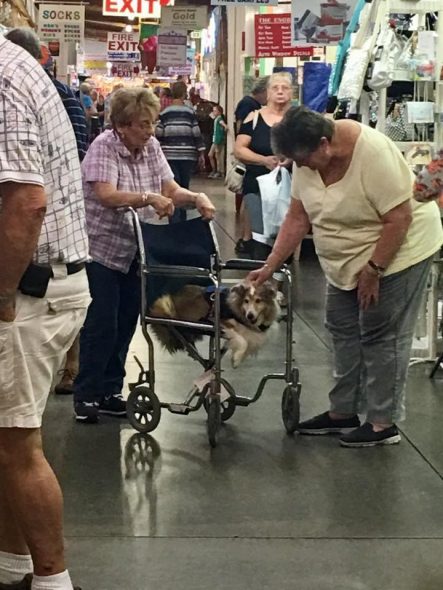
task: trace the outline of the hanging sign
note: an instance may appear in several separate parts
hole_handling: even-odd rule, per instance
[[[296,56],[300,57],[313,55],[313,47],[293,47],[291,44],[291,17],[290,13],[282,13],[280,14],[261,14],[255,15],[255,36],[256,48],[255,55],[257,58],[262,57],[292,57]]]
[[[140,61],[139,41],[139,37],[137,33],[120,33],[108,32],[107,37],[107,57],[108,61]]]
[[[83,44],[84,39],[85,5],[40,4],[39,8],[38,27],[38,32],[40,40],[44,43],[61,44],[69,42],[76,42]]]
[[[278,0],[211,0],[211,5],[219,6],[234,5],[250,5],[252,4],[264,6],[278,6]]]
[[[355,8],[356,0],[346,0],[342,3],[337,0],[292,0],[291,12],[292,18],[292,45],[310,45],[314,44],[325,45],[337,45],[343,38],[347,24]]]
[[[185,66],[187,62],[187,34],[180,30],[160,28],[158,32],[157,63],[158,66],[168,67]]]
[[[161,9],[161,26],[168,27],[181,28],[194,31],[194,30],[206,28],[208,25],[208,12],[206,6],[168,6]]]
[[[146,19],[159,19],[161,15],[161,8],[170,4],[173,4],[173,0],[103,0],[103,6],[102,11],[103,15],[120,16],[135,16]]]

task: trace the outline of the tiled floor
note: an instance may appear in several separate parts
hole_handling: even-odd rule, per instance
[[[136,434],[126,422],[106,418],[97,427],[74,424],[70,399],[51,398],[45,422],[45,447],[64,488],[68,555],[73,578],[86,590],[246,590],[252,588],[275,590],[443,590],[443,374],[432,382],[428,378],[429,366],[419,365],[411,369],[408,387],[408,419],[402,426],[403,441],[399,446],[358,450],[339,448],[337,438],[287,437],[282,426],[280,411],[282,384],[272,383],[257,404],[237,410],[231,421],[223,426],[217,449],[208,447],[204,410],[186,417],[164,412],[159,427],[149,437]],[[330,344],[323,325],[324,280],[308,243],[295,271],[295,355],[301,371],[303,417],[325,409],[327,389],[333,384]],[[237,372],[227,367],[225,375],[234,385],[238,394],[252,394],[262,374],[282,370],[284,326],[280,326],[257,358],[248,360]],[[181,353],[173,357],[160,352],[156,363],[158,395],[163,399],[180,401],[201,368]],[[233,255],[235,233],[234,197],[217,182],[203,185],[218,204],[218,232],[225,258]],[[138,370],[132,355],[146,359],[146,344],[138,332],[128,359],[128,380],[136,378]]]

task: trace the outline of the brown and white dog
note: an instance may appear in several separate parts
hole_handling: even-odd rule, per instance
[[[232,365],[235,369],[247,356],[256,354],[265,342],[268,329],[277,320],[280,310],[277,300],[277,291],[269,281],[257,287],[243,281],[228,289],[223,289],[221,293],[221,323],[223,335],[228,341],[228,347],[231,352]],[[156,300],[150,309],[150,314],[155,317],[169,318],[193,322],[205,321],[213,315],[213,290],[194,285],[187,285],[174,294],[165,295]],[[166,349],[171,353],[184,349],[183,344],[168,327],[154,324],[152,328],[157,337]],[[194,343],[201,339],[201,335],[192,330],[179,328],[180,333],[190,342]]]

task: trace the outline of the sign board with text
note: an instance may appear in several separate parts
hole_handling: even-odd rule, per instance
[[[208,18],[208,11],[206,6],[168,6],[161,9],[161,26],[175,28],[180,28],[192,31],[207,28],[209,19]]]
[[[290,13],[282,13],[280,14],[261,14],[255,15],[255,40],[256,46],[255,55],[257,58],[262,57],[300,57],[313,55],[313,47],[293,47],[291,44],[291,17]]]
[[[187,62],[187,36],[185,32],[173,29],[160,28],[158,32],[157,61],[158,66],[170,67],[185,66]]]
[[[239,6],[246,5],[271,6],[278,6],[278,0],[211,0],[211,5],[218,6],[224,6],[235,5]]]
[[[53,42],[57,42],[61,44],[71,42],[76,42],[83,44],[84,39],[85,5],[40,4],[39,8],[38,27],[38,32],[40,40],[44,43]]]
[[[107,37],[107,57],[108,61],[140,61],[139,40],[138,33],[120,33],[108,32]]]
[[[346,27],[355,9],[356,0],[346,0],[346,2],[340,2],[337,0],[292,0],[291,10],[292,24],[292,45],[337,45],[343,38]]]
[[[103,0],[103,6],[102,11],[103,15],[118,16],[132,16],[147,19],[159,19],[161,15],[161,7],[174,3],[170,0]]]

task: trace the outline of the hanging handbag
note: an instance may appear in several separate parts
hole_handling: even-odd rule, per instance
[[[369,88],[373,90],[379,90],[391,86],[394,78],[396,64],[404,48],[404,44],[402,39],[389,24],[386,24],[379,33],[373,57],[373,64],[371,76],[367,81]]]
[[[225,184],[228,189],[232,192],[237,193],[241,193],[242,191],[245,173],[246,173],[246,167],[243,163],[236,159],[233,159],[231,167],[228,171],[225,180]],[[252,125],[253,132],[255,129],[257,124],[259,112],[258,110],[255,110]]]

